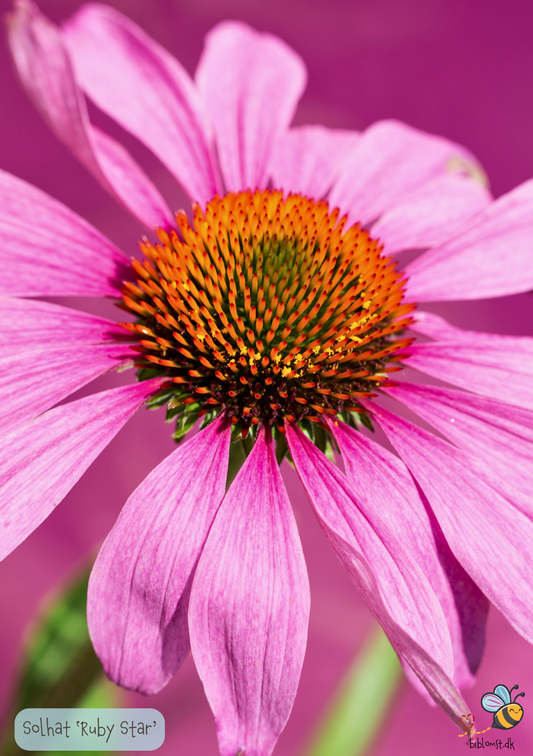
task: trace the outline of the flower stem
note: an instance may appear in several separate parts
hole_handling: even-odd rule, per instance
[[[382,630],[380,628],[369,637],[341,683],[334,700],[308,748],[304,752],[305,756],[362,756],[373,741],[384,721],[401,679],[401,666],[397,656]]]

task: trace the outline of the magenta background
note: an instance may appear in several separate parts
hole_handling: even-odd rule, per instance
[[[204,34],[221,18],[238,18],[281,36],[303,56],[309,69],[309,84],[297,114],[296,122],[320,122],[329,126],[362,129],[378,118],[394,117],[461,142],[473,151],[485,167],[497,196],[533,175],[533,11],[529,0],[311,0],[119,0],[109,3],[131,16],[193,71],[200,53]],[[9,684],[26,627],[44,596],[88,557],[109,530],[129,493],[173,447],[159,413],[140,412],[110,445],[48,521],[0,566],[0,708],[5,709]],[[294,711],[274,754],[288,756],[299,754],[311,729],[373,621],[328,547],[307,506],[304,493],[290,470],[286,470],[309,567],[313,600],[308,651]],[[48,131],[17,85],[2,41],[0,56],[2,117],[0,121],[0,167],[28,180],[76,210],[128,251],[134,250],[141,228],[117,206]],[[533,649],[492,609],[488,632],[488,647],[475,688],[465,696],[482,729],[490,724],[490,716],[481,710],[480,696],[499,683],[526,689],[524,721],[511,733],[517,753],[533,753]],[[166,690],[150,699],[131,696],[128,704],[153,706],[165,713],[168,739],[159,753],[180,756],[217,756],[214,724],[190,658]],[[466,745],[441,711],[431,708],[406,684],[371,754],[375,756],[430,754],[441,756],[463,753]],[[434,307],[459,326],[504,333],[533,334],[533,297],[529,294],[495,300]],[[124,141],[166,193],[170,203],[177,207],[186,201],[163,167],[129,136]],[[81,5],[77,0],[41,0],[41,10],[59,22]],[[104,117],[95,113],[95,120],[115,135],[124,135]],[[97,382],[102,389],[120,379],[113,377]]]

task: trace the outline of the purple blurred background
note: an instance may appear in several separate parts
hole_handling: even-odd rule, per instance
[[[496,197],[533,175],[533,8],[527,0],[360,0],[117,0],[109,3],[130,16],[194,72],[206,31],[223,18],[237,18],[282,37],[302,55],[309,70],[309,83],[295,121],[362,130],[376,119],[394,117],[465,144],[486,168]],[[160,413],[141,411],[122,431],[46,523],[0,566],[0,710],[4,710],[26,627],[46,594],[85,562],[107,533],[129,493],[174,446]],[[276,756],[298,755],[352,657],[373,625],[372,618],[324,540],[293,472],[287,467],[286,477],[298,519],[309,568],[313,600],[308,651],[293,714],[275,752]],[[84,216],[131,254],[143,229],[121,210],[50,133],[16,83],[3,40],[0,51],[2,114],[0,122],[0,167],[40,187]],[[487,652],[475,687],[465,695],[480,730],[488,726],[491,718],[480,708],[480,697],[500,682],[526,691],[524,720],[511,734],[517,753],[533,754],[533,649],[492,609],[488,630]],[[160,753],[178,756],[217,756],[215,727],[191,658],[168,687],[150,700],[130,695],[128,705],[146,705],[161,709],[167,720],[167,740]],[[431,708],[405,683],[390,716],[371,752],[372,756],[434,755],[441,756],[465,752],[464,738],[439,710]],[[433,308],[460,326],[503,333],[533,334],[533,296],[526,294],[497,300],[441,305]],[[172,207],[186,206],[187,201],[164,168],[146,150],[100,114],[91,110],[94,121],[123,141],[165,193]],[[53,21],[61,22],[82,4],[77,0],[42,0],[40,7]],[[93,387],[103,389],[121,380],[111,375]],[[0,6],[5,13],[10,6],[2,0]]]

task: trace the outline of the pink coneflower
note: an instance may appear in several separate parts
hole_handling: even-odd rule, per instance
[[[525,291],[533,286],[533,182],[492,203],[473,157],[460,146],[393,121],[379,122],[360,134],[311,126],[288,128],[306,80],[303,62],[282,41],[238,23],[222,23],[209,34],[194,82],[174,58],[122,15],[100,4],[84,6],[60,31],[28,1],[18,3],[10,21],[10,44],[22,82],[55,132],[108,189],[156,234],[142,242],[143,261],[129,260],[102,235],[62,205],[12,176],[0,174],[2,357],[4,443],[1,460],[2,556],[6,555],[42,522],[140,405],[166,406],[180,440],[200,417],[204,428],[160,464],[131,496],[97,557],[89,585],[88,618],[92,641],[111,680],[147,694],[161,690],[191,650],[216,720],[222,756],[270,754],[292,708],[305,650],[310,592],[300,540],[278,466],[286,454],[293,461],[328,539],[390,639],[412,681],[458,722],[467,709],[457,689],[471,684],[483,650],[488,598],[529,641],[533,606],[530,581],[531,501],[532,340],[463,331],[414,306],[422,302],[490,297]],[[82,91],[154,152],[195,200],[192,222],[182,211],[174,219],[160,194],[122,146],[90,124]],[[35,296],[114,296],[131,317],[122,325],[37,300]],[[104,371],[134,363],[139,382],[54,407]],[[390,381],[404,364],[468,391]],[[392,396],[439,430],[438,437],[384,408],[381,397]],[[245,442],[252,450],[226,492],[230,452]],[[360,431],[376,423],[385,431],[398,457]],[[427,249],[400,273],[392,256],[406,249]],[[343,455],[345,474],[331,461],[335,444]]]

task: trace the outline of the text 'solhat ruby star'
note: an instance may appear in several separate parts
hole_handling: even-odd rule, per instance
[[[58,29],[28,0],[22,0],[9,18],[10,47],[23,85],[55,133],[113,195],[153,232],[141,242],[142,260],[131,260],[72,211],[11,175],[0,173],[1,279],[0,381],[3,385],[0,518],[2,557],[8,554],[43,521],[140,405],[166,406],[180,440],[200,417],[204,428],[161,463],[132,494],[98,555],[89,586],[88,617],[92,641],[109,677],[120,685],[149,694],[162,689],[191,650],[217,723],[221,756],[268,756],[289,717],[305,652],[310,589],[299,537],[278,465],[286,454],[292,459],[328,540],[389,637],[411,680],[458,724],[466,706],[457,690],[471,684],[482,654],[489,599],[522,635],[532,641],[533,587],[524,577],[531,573],[533,450],[533,340],[463,331],[414,306],[429,301],[472,299],[512,294],[533,288],[533,181],[493,202],[474,158],[460,146],[393,121],[379,122],[361,133],[290,124],[307,76],[301,59],[279,39],[235,22],[222,23],[209,33],[194,81],[174,58],[125,17],[105,5],[89,4]],[[192,197],[194,213],[173,216],[156,188],[122,146],[89,122],[84,95],[154,152]],[[128,315],[124,323],[115,323],[37,299],[62,296],[99,296],[119,299]],[[105,371],[130,364],[136,365],[138,382],[55,406]],[[440,432],[436,436],[382,407],[383,395],[395,398]],[[229,452],[243,437],[254,447],[226,492]],[[390,381],[405,365],[461,388]],[[395,456],[360,431],[376,422],[398,452]],[[394,256],[407,249],[427,250],[399,273]],[[333,439],[343,455],[345,474],[331,461]]]

